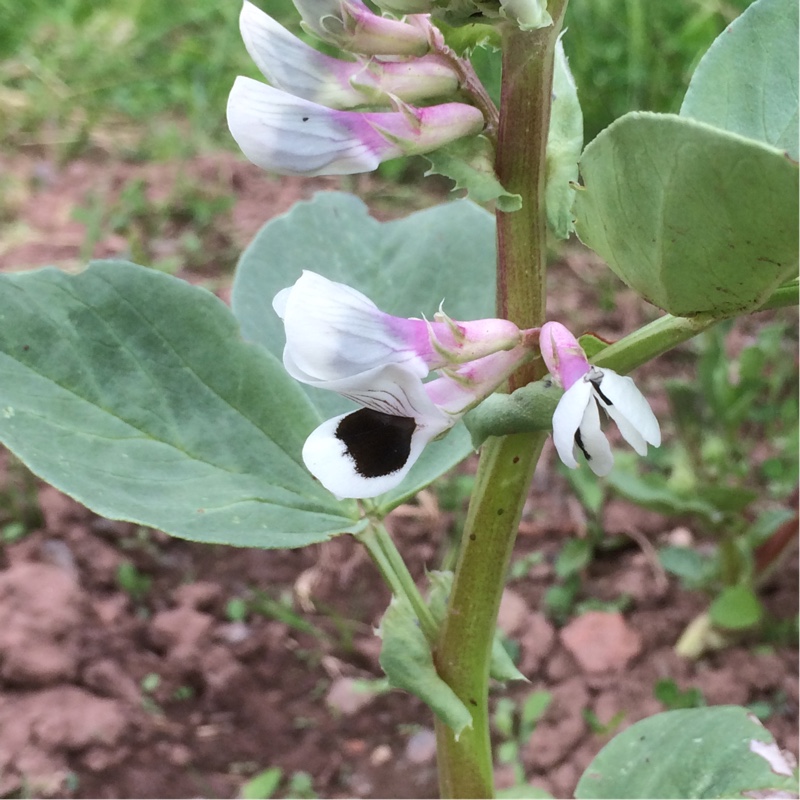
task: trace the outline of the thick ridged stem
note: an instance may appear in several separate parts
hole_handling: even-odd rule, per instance
[[[527,491],[546,436],[542,431],[489,439],[484,446],[461,545],[461,550],[447,613],[435,655],[438,672],[471,711],[474,723],[456,740],[451,729],[437,721],[437,741],[441,796],[453,798],[488,798],[494,796],[488,705],[489,662],[500,600]],[[523,205],[519,212],[497,212],[498,244],[497,315],[511,320],[524,329],[541,326],[545,319],[546,226],[544,202],[547,139],[551,101],[554,52],[567,0],[557,0],[550,9],[555,22],[551,27],[525,32],[509,27],[504,31],[502,88],[496,169],[505,190],[522,195]],[[543,375],[541,360],[527,364],[509,381],[512,390]]]

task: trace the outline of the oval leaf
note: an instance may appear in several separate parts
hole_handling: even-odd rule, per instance
[[[680,114],[770,145],[787,152],[794,160],[798,160],[798,17],[797,0],[758,0],[743,12],[715,41],[699,63],[692,78],[681,108]]]
[[[791,796],[772,792],[797,792],[797,782],[781,761],[779,752],[771,735],[743,707],[723,706],[714,708],[684,709],[660,713],[634,724],[610,741],[591,763],[578,783],[575,798],[711,798]]]
[[[762,605],[751,588],[744,585],[737,585],[725,588],[712,603],[708,612],[712,622],[722,628],[738,630],[748,628],[757,624],[761,618],[763,613]]]
[[[318,193],[313,200],[296,204],[290,212],[267,223],[244,252],[237,267],[231,303],[246,339],[257,342],[281,359],[285,341],[283,324],[272,309],[272,299],[280,290],[293,284],[305,268],[358,289],[385,311],[399,316],[432,318],[442,300],[449,315],[456,319],[475,319],[494,315],[495,232],[493,216],[468,201],[458,201],[421,211],[397,221],[381,223],[369,216],[365,203],[351,195],[334,192]],[[473,450],[467,432],[460,423],[442,440],[430,444],[401,485],[375,501],[380,513],[387,513],[465,458]],[[324,419],[353,409],[353,404],[334,393],[302,386]]]
[[[335,501],[306,471],[300,455],[306,429],[317,424],[318,415],[276,360],[260,348],[243,342],[232,314],[214,295],[172,277],[128,263],[104,261],[73,277],[52,268],[0,278],[0,439],[40,477],[104,516],[146,524],[187,539],[255,547],[297,547],[359,528],[357,505]]]
[[[645,299],[676,316],[689,316],[706,311],[720,316],[746,312],[763,303],[773,290],[793,276],[797,268],[798,168],[780,150],[679,116],[635,112],[618,119],[586,147],[580,163],[584,188],[575,195],[576,229],[581,239],[604,258],[612,270]]]

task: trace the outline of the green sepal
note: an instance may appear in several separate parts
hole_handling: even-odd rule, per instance
[[[520,195],[507,192],[500,183],[494,170],[494,150],[488,139],[483,135],[462,138],[424,156],[432,166],[424,175],[440,174],[456,182],[453,190],[466,189],[470,199],[481,204],[494,201],[498,209],[505,212],[511,212],[521,209],[522,199]]]

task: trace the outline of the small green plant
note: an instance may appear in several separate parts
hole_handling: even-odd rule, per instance
[[[498,699],[492,719],[493,727],[503,738],[496,748],[496,758],[499,763],[513,765],[516,783],[520,786],[525,785],[525,773],[519,757],[520,749],[527,743],[537,724],[552,701],[552,693],[545,691],[538,690],[531,692],[519,705],[510,698],[504,697]]]
[[[279,786],[284,783],[280,796],[294,800],[312,800],[318,797],[313,788],[313,783],[310,775],[303,771],[295,771],[284,782],[284,771],[279,767],[270,767],[257,774],[243,785],[238,796],[244,800],[267,800],[276,796]]]
[[[249,780],[241,787],[239,796],[244,800],[267,800],[275,795],[283,776],[283,770],[278,767],[270,767],[257,774]]]
[[[183,701],[191,699],[195,696],[195,692],[194,688],[188,685],[182,685],[177,687],[172,694],[172,699],[178,701]]]
[[[0,544],[18,541],[23,538],[31,531],[42,526],[44,522],[38,500],[38,489],[35,476],[17,459],[9,453],[5,473],[0,481]]]
[[[129,561],[124,561],[118,567],[116,577],[118,587],[124,592],[129,595],[134,602],[139,603],[144,599],[150,590],[152,583],[151,577],[139,571],[133,563]]]
[[[155,268],[168,273],[189,268],[202,270],[212,264],[216,267],[232,261],[234,257],[229,226],[230,210],[234,201],[224,185],[188,177],[185,172],[179,172],[170,191],[163,198],[153,199],[149,183],[140,177],[126,182],[115,198],[109,199],[110,190],[92,192],[84,205],[73,210],[73,217],[86,225],[86,237],[82,250],[82,257],[89,257],[98,243],[111,233],[124,236],[127,243],[127,256],[136,260],[153,263]]]
[[[655,698],[664,706],[665,710],[671,710],[689,708],[698,708],[706,705],[702,691],[695,687],[681,690],[673,679],[660,679],[655,683],[653,691]]]
[[[142,692],[142,707],[148,712],[155,715],[163,715],[163,709],[154,696],[161,685],[161,676],[157,673],[149,673],[141,679],[140,685]]]
[[[592,709],[585,709],[581,712],[583,717],[592,732],[597,736],[606,737],[614,734],[625,717],[625,711],[619,711],[611,717],[610,721],[603,723]]]

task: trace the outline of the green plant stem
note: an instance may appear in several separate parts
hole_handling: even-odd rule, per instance
[[[456,739],[451,729],[437,721],[436,728],[441,797],[453,798],[489,798],[494,796],[488,705],[489,663],[499,604],[525,498],[546,434],[534,432],[487,440],[483,450],[461,544],[461,549],[446,616],[434,657],[439,674],[472,712],[473,724]],[[522,195],[523,204],[519,212],[497,212],[498,247],[497,314],[524,328],[538,327],[545,321],[546,224],[544,197],[546,173],[546,149],[550,115],[554,52],[567,0],[556,0],[548,8],[555,22],[551,27],[524,32],[508,25],[503,32],[503,72],[496,168],[500,181],[508,191]],[[508,381],[511,391],[541,376],[543,367],[540,360],[528,363]]]
[[[676,317],[666,314],[602,350],[592,360],[597,366],[610,368],[621,374],[625,374],[669,350],[681,343],[690,339],[720,321],[720,318],[709,314],[698,315],[690,318]]]
[[[435,660],[439,674],[454,690],[473,714],[473,727],[463,731],[457,741],[449,727],[436,720],[438,764],[441,796],[451,798],[489,798],[494,796],[488,705],[488,679],[490,656],[499,605],[527,490],[547,434],[540,433],[491,438],[484,446],[462,540],[462,545],[448,610]]]
[[[439,630],[431,612],[421,595],[404,561],[384,525],[373,520],[364,531],[355,536],[364,545],[393,594],[406,599],[414,610],[420,623],[421,629],[432,646],[437,640]]]

